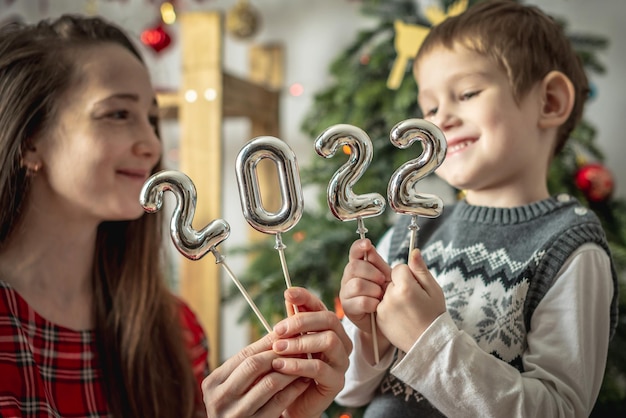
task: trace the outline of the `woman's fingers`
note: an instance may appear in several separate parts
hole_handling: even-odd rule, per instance
[[[269,402],[272,397],[292,383],[296,377],[274,372],[272,362],[278,355],[272,351],[264,351],[245,358],[234,368],[221,366],[208,376],[202,383],[205,405],[209,416],[235,416],[239,417],[250,416]],[[222,378],[227,375],[226,379]]]
[[[243,361],[254,355],[271,349],[273,342],[276,338],[275,334],[272,333],[267,335],[246,347],[223,363],[222,365],[209,374],[211,378],[217,385],[223,383]]]
[[[275,418],[281,416],[283,412],[295,402],[314,382],[308,379],[299,378],[284,389],[277,393],[259,410],[254,415],[255,418]]]
[[[315,373],[319,367],[315,364],[307,365],[300,360],[308,360],[301,357],[295,357],[303,353],[319,354],[317,358],[333,367],[340,369],[347,369],[349,362],[348,358],[349,352],[336,334],[331,331],[322,332],[305,334],[301,336],[275,342],[273,348],[275,352],[281,356],[273,361],[273,366],[275,370],[279,369],[278,365],[285,363],[293,363],[294,368],[289,370],[297,371],[298,365],[307,366],[312,368],[306,373],[300,375],[308,377],[316,378],[315,374],[311,375],[310,373]]]
[[[278,339],[285,339],[307,333],[316,333],[322,331],[331,331],[341,343],[345,351],[350,353],[352,349],[352,343],[336,315],[330,311],[319,311],[317,312],[303,312],[288,318],[284,319],[275,325],[274,331]],[[305,353],[312,352],[305,350],[300,353]]]
[[[286,374],[308,377],[315,380],[318,384],[330,391],[341,388],[343,384],[343,376],[349,364],[349,355],[352,349],[352,343],[336,315],[330,311],[303,312],[279,322],[275,327],[278,338],[273,345],[273,350],[280,356],[273,361],[274,369]],[[309,353],[315,358],[306,358],[302,355]]]
[[[281,356],[273,361],[273,368],[282,374],[308,377],[313,382],[302,395],[298,402],[288,408],[289,416],[316,416],[328,406],[343,387],[345,380],[345,373],[349,364],[348,357],[349,353],[340,338],[332,330],[308,333],[298,337],[293,337],[287,340],[279,340],[275,342],[274,348]],[[303,352],[314,353],[312,358],[306,358],[302,356],[293,357]]]
[[[254,382],[252,386],[246,388],[238,403],[238,409],[241,413],[257,411],[263,410],[268,404],[277,406],[279,414],[273,416],[277,416],[290,404],[281,404],[286,399],[284,394],[275,399],[275,397],[298,379],[298,376],[290,375],[278,372],[267,370],[265,374]],[[223,395],[228,396],[231,392],[226,391]],[[233,386],[230,386],[231,389],[237,389]],[[271,361],[268,365],[272,367]],[[288,394],[294,391],[287,391]]]
[[[309,291],[307,289],[299,287],[292,287],[285,290],[284,296],[287,307],[297,306],[300,312],[309,311],[326,311],[327,309],[323,302]],[[289,312],[291,316],[294,312]]]

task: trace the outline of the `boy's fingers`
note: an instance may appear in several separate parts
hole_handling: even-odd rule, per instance
[[[410,254],[409,261],[409,266],[414,274],[420,273],[424,273],[428,271],[427,267],[422,257],[420,250],[416,248],[416,249],[412,250]]]
[[[370,240],[366,238],[360,239],[355,241],[352,245],[349,252],[349,260],[359,260],[363,259],[368,252],[374,248]]]
[[[419,249],[414,249],[410,254],[408,266],[414,276],[427,293],[431,293],[433,286],[439,287],[439,286],[434,279],[430,273],[424,261]]]
[[[355,260],[346,265],[342,278],[342,285],[346,282],[350,281],[356,278],[359,278],[367,280],[377,284],[380,286],[384,285],[387,281],[388,274],[383,271],[381,271],[379,267],[368,261],[359,260]]]

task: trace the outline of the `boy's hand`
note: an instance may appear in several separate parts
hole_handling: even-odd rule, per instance
[[[384,296],[377,309],[377,324],[380,330],[394,346],[406,352],[412,347],[415,342],[438,316],[446,311],[445,299],[442,289],[427,269],[419,250],[413,250],[410,255],[409,263],[395,266],[391,274],[392,282],[388,285]]]
[[[361,333],[361,343],[359,347],[362,354],[371,364],[375,364],[378,359],[374,351],[374,336],[372,332],[372,317],[383,296],[387,285],[391,280],[391,269],[377,252],[369,239],[359,239],[352,244],[349,254],[349,262],[345,268],[341,283],[340,298],[345,315],[358,327]],[[391,347],[391,343],[378,330],[377,335],[377,346],[382,357]]]
[[[344,313],[361,331],[371,336],[372,330],[370,315],[375,312],[385,292],[387,285],[391,280],[391,267],[381,258],[369,239],[359,239],[354,242],[350,248],[349,260],[343,272],[339,297]]]
[[[366,239],[359,239],[352,244],[349,254],[349,261],[344,270],[339,296],[345,314],[360,330],[371,335],[371,327],[370,314],[375,312],[384,294],[386,285],[391,281],[391,268],[376,251],[370,240]]]

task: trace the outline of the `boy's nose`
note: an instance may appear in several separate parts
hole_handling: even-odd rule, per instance
[[[433,122],[444,132],[456,126],[460,123],[460,119],[455,115],[453,113],[446,110],[444,112],[441,108],[437,113],[437,114]]]

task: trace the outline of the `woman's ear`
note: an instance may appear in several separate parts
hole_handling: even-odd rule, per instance
[[[550,71],[544,78],[541,84],[542,106],[540,114],[539,126],[542,128],[549,128],[558,127],[565,123],[569,117],[573,107],[575,98],[574,87],[571,81],[566,75],[559,71]]]
[[[36,147],[31,140],[27,140],[27,141],[22,152],[22,156],[21,165],[27,170],[27,174],[35,174],[40,170],[42,166],[42,162]]]

